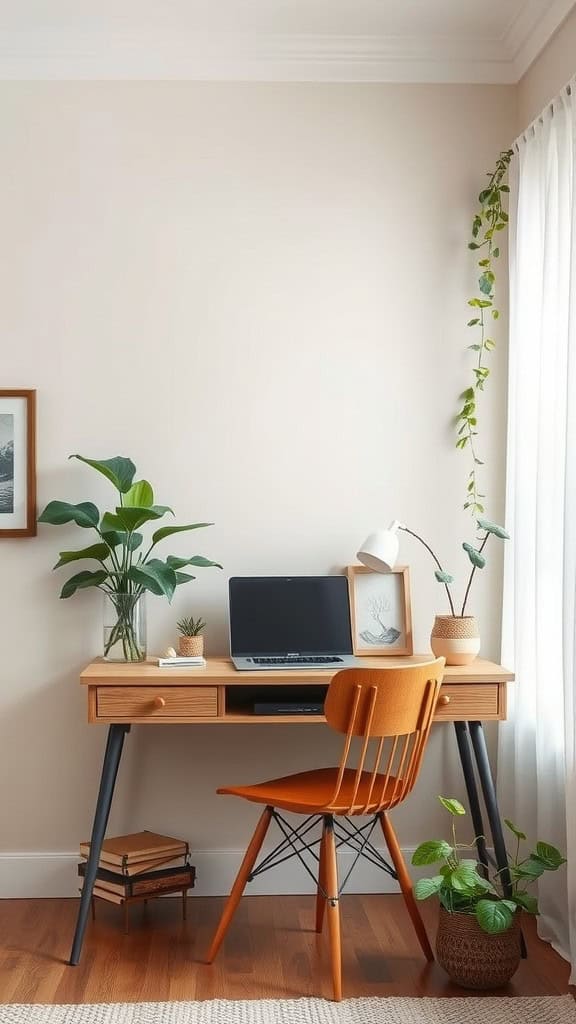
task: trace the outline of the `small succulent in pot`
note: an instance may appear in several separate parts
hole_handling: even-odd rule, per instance
[[[202,633],[206,626],[206,622],[201,618],[196,619],[192,616],[182,618],[177,623],[177,627],[180,633],[179,642],[179,652],[180,656],[188,657],[203,656],[204,637]]]

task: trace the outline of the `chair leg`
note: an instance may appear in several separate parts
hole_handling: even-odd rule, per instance
[[[326,816],[324,825],[325,833],[325,872],[327,899],[326,899],[330,944],[333,990],[333,999],[339,1002],[342,998],[342,974],[340,917],[337,862],[333,820],[331,816]]]
[[[272,806],[267,806],[261,816],[246,852],[234,884],[224,908],[219,924],[205,959],[207,963],[212,963],[217,954],[231,922],[267,832],[273,812]]]
[[[382,812],[379,818],[386,842],[398,879],[407,909],[410,916],[423,952],[428,961],[434,961],[434,956],[428,938],[427,933],[413,894],[412,882],[403,857],[395,832],[387,815]]]
[[[318,883],[316,899],[316,922],[315,929],[317,933],[322,933],[326,901],[326,826],[324,823],[320,846]]]

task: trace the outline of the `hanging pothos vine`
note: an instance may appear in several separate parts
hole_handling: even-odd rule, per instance
[[[483,514],[485,510],[481,500],[485,497],[480,490],[477,468],[484,464],[478,455],[475,442],[478,432],[478,393],[483,391],[490,372],[486,359],[495,347],[495,342],[490,335],[489,324],[499,318],[499,311],[495,304],[495,277],[494,262],[500,255],[497,234],[507,228],[508,216],[503,205],[505,195],[509,192],[509,186],[504,182],[514,151],[509,149],[500,153],[494,171],[488,174],[489,182],[479,195],[479,206],[472,223],[472,238],[467,247],[479,253],[478,266],[480,273],[478,284],[479,294],[467,301],[476,313],[466,325],[476,332],[476,340],[467,347],[477,354],[472,371],[473,381],[459,396],[462,404],[457,414],[456,423],[458,437],[456,448],[469,451],[472,462],[472,467],[468,476],[465,508],[475,517]]]

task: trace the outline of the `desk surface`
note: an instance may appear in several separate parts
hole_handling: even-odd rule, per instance
[[[210,658],[204,668],[176,667],[160,668],[152,661],[132,664],[108,662],[102,659],[93,662],[81,673],[81,681],[88,689],[88,718],[91,723],[170,724],[267,724],[272,722],[287,724],[324,722],[323,715],[297,714],[255,715],[254,708],[255,699],[262,699],[262,689],[296,691],[298,696],[310,700],[311,689],[326,687],[337,669],[237,671],[228,658]],[[446,667],[435,721],[474,721],[501,720],[506,717],[506,685],[514,678],[513,673],[494,663],[479,658],[470,665]],[[416,655],[409,657],[376,657],[359,659],[360,667],[381,668],[420,664],[433,660],[429,655]]]
[[[89,664],[80,675],[81,683],[89,685],[124,685],[155,686],[173,681],[179,686],[189,686],[222,683],[228,686],[235,685],[258,684],[265,685],[276,684],[327,683],[338,669],[318,669],[237,671],[229,658],[208,658],[205,668],[175,667],[159,668],[153,659],[138,663],[118,663],[97,659]],[[446,666],[443,678],[451,683],[499,683],[513,681],[514,674],[501,666],[485,659],[478,658],[467,666]],[[420,664],[434,660],[433,655],[415,655],[402,657],[387,656],[381,657],[362,657],[358,659],[360,668],[381,668]]]

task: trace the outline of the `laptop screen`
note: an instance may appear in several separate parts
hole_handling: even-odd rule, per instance
[[[352,654],[349,599],[347,578],[343,576],[305,577],[273,577],[231,578],[229,582],[231,651],[232,656],[246,656],[300,654],[304,655],[325,654]]]

